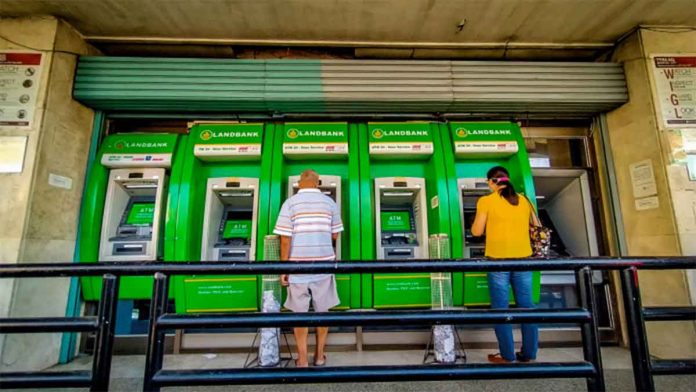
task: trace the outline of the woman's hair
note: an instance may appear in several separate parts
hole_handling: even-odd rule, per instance
[[[519,203],[519,199],[514,187],[511,182],[509,178],[509,173],[507,169],[501,166],[497,166],[490,169],[487,173],[487,178],[488,180],[496,178],[505,178],[508,180],[502,180],[497,182],[498,185],[505,187],[497,192],[508,201],[512,205],[516,205]]]

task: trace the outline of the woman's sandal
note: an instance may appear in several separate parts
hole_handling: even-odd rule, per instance
[[[324,353],[323,358],[324,359],[320,362],[319,363],[316,358],[315,356],[314,366],[317,367],[323,367],[326,363],[327,357]]]
[[[298,365],[298,361],[296,358],[294,361],[295,368],[305,368],[309,367],[309,365],[305,366],[300,366]]]

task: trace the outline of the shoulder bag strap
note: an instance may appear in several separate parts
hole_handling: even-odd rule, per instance
[[[525,195],[521,195],[527,202],[529,204],[531,212],[530,217],[530,224],[533,226],[538,227],[542,226],[541,221],[530,199]]]

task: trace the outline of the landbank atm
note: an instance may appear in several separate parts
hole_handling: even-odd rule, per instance
[[[531,169],[519,125],[508,122],[463,123],[450,123],[448,132],[443,132],[444,143],[450,147],[445,150],[445,157],[450,191],[452,231],[451,241],[454,258],[481,258],[485,256],[485,237],[474,237],[471,233],[471,227],[475,218],[477,201],[480,197],[490,194],[486,176],[488,169],[499,165],[507,168],[517,192],[524,194],[534,203],[534,185]],[[468,306],[485,305],[491,304],[488,290],[487,273],[464,273],[463,292],[463,304]],[[538,303],[540,294],[540,274],[535,272],[533,284],[533,299]]]
[[[91,168],[86,186],[89,191],[84,203],[80,233],[79,262],[107,261],[112,262],[152,261],[161,260],[163,252],[163,230],[170,176],[169,170],[176,158],[178,134],[143,134],[112,134],[104,140],[97,160]],[[152,292],[152,277],[124,277],[121,283],[119,297],[123,299],[149,299]],[[101,278],[81,278],[84,300],[96,300],[100,298]]]
[[[106,199],[104,206],[104,217],[102,225],[99,253],[99,261],[155,261],[161,254],[159,243],[164,191],[167,184],[167,175],[165,169],[158,169],[132,168],[111,170],[109,177]]]
[[[359,260],[361,231],[360,216],[358,140],[357,127],[343,122],[330,122],[328,123],[286,123],[277,126],[274,147],[275,155],[273,160],[271,197],[270,202],[270,223],[268,231],[259,235],[272,233],[282,203],[298,191],[300,174],[307,169],[312,169],[319,174],[319,189],[336,202],[341,212],[344,230],[338,237],[335,246],[338,261]],[[360,307],[360,274],[336,274],[336,280],[338,293],[341,303],[331,310],[344,310]]]
[[[245,263],[257,260],[263,249],[258,232],[268,220],[267,207],[261,203],[269,198],[269,176],[263,174],[270,171],[271,149],[265,147],[271,145],[273,130],[266,130],[264,124],[250,123],[222,123],[194,122],[189,125],[190,134],[181,176],[182,187],[177,199],[175,223],[167,227],[177,239],[174,245],[166,248],[165,259],[172,262],[197,260],[209,262],[234,263]],[[211,312],[232,312],[255,311],[259,309],[258,290],[258,277],[251,275],[196,275],[192,276],[178,276],[173,278],[176,313]]]
[[[408,122],[404,123],[368,123],[361,133],[361,189],[363,230],[362,243],[362,258],[368,260],[429,259],[428,235],[439,233],[449,234],[450,229],[447,188],[440,138],[440,124],[424,122]],[[363,275],[363,307],[381,309],[422,308],[431,306],[430,273],[382,273]]]
[[[375,189],[376,228],[377,259],[423,259],[428,257],[428,237],[425,182],[424,178],[406,178],[389,177],[374,179]]]
[[[233,262],[246,262],[255,260],[256,250],[256,234],[258,203],[258,194],[259,180],[255,178],[208,178],[203,228],[201,251],[201,260],[208,261]]]

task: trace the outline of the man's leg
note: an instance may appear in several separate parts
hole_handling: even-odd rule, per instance
[[[324,359],[325,351],[324,352],[327,339],[329,327],[316,327],[316,347],[314,361],[315,365],[323,365],[325,361]]]
[[[308,337],[308,327],[303,327],[301,328],[294,328],[294,334],[297,348],[298,356],[296,362],[297,367],[308,367],[307,343]]]
[[[310,296],[308,286],[307,284],[302,284],[290,283],[287,292],[287,297],[284,306],[294,312],[305,313],[309,310]],[[307,345],[308,327],[299,327],[293,329],[297,349],[298,353],[296,361],[296,365],[299,367],[308,367]]]

